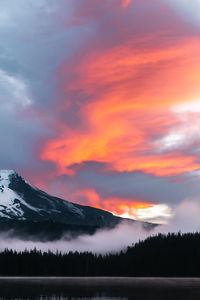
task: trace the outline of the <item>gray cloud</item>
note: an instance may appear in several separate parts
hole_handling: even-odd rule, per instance
[[[192,0],[194,1],[186,0],[179,0],[173,1],[175,0],[166,1],[173,7],[171,8],[175,8],[179,15],[183,18],[196,25],[200,25],[200,1],[198,0]]]
[[[0,164],[1,168],[14,168],[26,173],[26,170],[36,166],[42,169],[42,163],[37,160],[36,154],[39,141],[43,138],[47,138],[52,132],[52,128],[48,128],[51,123],[54,119],[54,107],[59,96],[54,75],[57,67],[65,60],[73,54],[84,38],[84,34],[85,28],[75,28],[77,27],[66,28],[65,23],[71,12],[71,7],[67,1],[61,0],[57,2],[50,0],[29,0],[31,1],[21,0],[16,1],[8,0],[2,0],[0,3],[0,33],[1,37],[0,44],[0,137],[1,141],[0,158]],[[44,163],[44,169],[48,164]]]
[[[121,172],[123,173],[103,171],[106,165],[93,162],[89,162],[84,164],[82,168],[77,166],[75,168],[77,173],[73,176],[64,175],[52,181],[49,187],[52,193],[56,194],[59,196],[70,200],[70,195],[73,195],[74,191],[94,188],[102,199],[111,198],[132,199],[136,199],[149,202],[150,201],[157,204],[164,203],[171,206],[175,206],[187,198],[196,197],[200,195],[200,189],[198,177],[191,174],[174,177],[157,177],[153,175],[140,172]]]

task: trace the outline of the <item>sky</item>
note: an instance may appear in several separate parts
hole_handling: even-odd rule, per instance
[[[49,193],[73,202],[105,209],[121,216],[161,223],[168,222],[176,208],[186,201],[191,204],[200,202],[200,20],[200,0],[15,0],[0,0],[0,7],[0,156],[0,169],[14,169],[33,184]]]

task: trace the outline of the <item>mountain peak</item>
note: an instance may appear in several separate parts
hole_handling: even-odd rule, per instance
[[[15,174],[17,173],[13,170],[0,170],[0,176],[5,177],[7,177],[11,175]]]
[[[0,219],[4,218],[14,220],[26,220],[32,222],[37,222],[50,221],[55,223],[72,224],[88,226],[97,226],[114,225],[119,224],[120,218],[113,216],[111,213],[90,207],[78,205],[50,195],[38,189],[30,184],[13,170],[0,170]]]
[[[1,228],[8,228],[14,230],[18,225],[22,233],[26,236],[28,232],[32,232],[33,235],[37,235],[37,230],[42,230],[41,224],[47,224],[47,230],[50,223],[52,228],[55,227],[54,233],[57,234],[56,228],[60,228],[61,224],[71,228],[74,226],[84,226],[79,231],[83,233],[84,228],[103,228],[105,227],[110,228],[114,227],[122,221],[123,219],[105,211],[92,207],[79,205],[50,195],[33,186],[13,170],[0,170],[0,233],[3,229]],[[26,233],[26,226],[24,229],[25,223],[28,227],[27,231]],[[35,225],[38,229],[34,231]],[[134,222],[131,219],[131,224]]]
[[[8,187],[10,183],[10,178],[11,176],[16,175],[16,172],[12,170],[0,170],[0,187],[4,186]]]

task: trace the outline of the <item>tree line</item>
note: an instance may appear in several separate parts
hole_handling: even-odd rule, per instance
[[[13,250],[6,249],[0,253],[0,276],[151,276],[167,276],[174,277],[183,276],[200,277],[200,233],[191,233],[183,234],[179,233],[160,234],[148,238],[133,245],[125,250],[115,254],[108,254],[104,255],[87,252],[71,252],[64,254],[60,252],[53,253],[49,251],[45,252],[35,249],[29,251],[27,250],[18,252]]]

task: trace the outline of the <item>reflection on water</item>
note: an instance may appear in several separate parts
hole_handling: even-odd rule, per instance
[[[200,299],[200,279],[185,278],[181,279],[175,278],[0,278],[0,299],[16,299],[39,299],[46,300],[44,299],[75,300],[180,300],[193,300]]]

